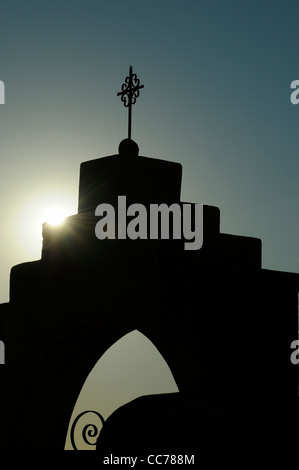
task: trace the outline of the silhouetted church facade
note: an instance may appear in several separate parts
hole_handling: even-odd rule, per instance
[[[230,430],[237,435],[241,420],[237,418],[239,411],[246,422],[246,411],[263,404],[259,409],[278,409],[292,412],[297,402],[297,369],[290,361],[290,344],[298,336],[297,297],[299,286],[299,275],[261,269],[261,243],[259,239],[220,233],[220,209],[209,206],[203,206],[203,247],[196,251],[184,251],[183,240],[98,240],[95,235],[95,208],[102,203],[108,203],[116,207],[118,195],[125,195],[129,204],[175,203],[184,204],[180,199],[182,168],[178,163],[138,156],[134,144],[120,147],[120,154],[81,163],[78,214],[68,217],[62,226],[56,228],[44,223],[42,256],[40,260],[14,266],[11,271],[9,304],[0,305],[0,337],[6,345],[6,365],[0,368],[1,390],[0,415],[0,448],[63,450],[70,418],[75,402],[89,372],[108,348],[124,335],[136,329],[148,337],[158,349],[168,364],[184,400],[195,400],[201,409],[219,404],[227,409],[231,417]],[[16,426],[19,438],[16,442]]]

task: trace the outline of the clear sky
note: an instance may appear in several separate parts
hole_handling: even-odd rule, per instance
[[[127,130],[127,112],[117,95],[131,64],[145,86],[133,111],[132,138],[138,142],[141,155],[178,161],[183,165],[182,200],[214,205],[221,209],[221,231],[261,238],[263,242],[263,268],[299,272],[299,247],[298,186],[299,106],[290,103],[291,82],[299,78],[299,64],[297,51],[299,3],[295,0],[126,0],[12,0],[0,2],[0,79],[5,83],[5,104],[0,106],[0,212],[1,216],[0,251],[0,303],[9,300],[9,273],[12,265],[40,258],[41,242],[41,224],[49,207],[53,205],[65,208],[67,215],[76,214],[80,162],[115,153]]]

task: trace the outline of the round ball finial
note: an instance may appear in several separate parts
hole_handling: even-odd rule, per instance
[[[125,139],[121,141],[118,148],[119,154],[120,156],[129,157],[137,157],[139,153],[139,148],[137,144],[137,143],[130,139]]]

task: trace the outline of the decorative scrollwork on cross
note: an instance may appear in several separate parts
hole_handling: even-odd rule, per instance
[[[105,421],[102,415],[96,411],[91,410],[87,410],[79,414],[75,419],[72,424],[70,432],[70,438],[72,446],[74,450],[78,450],[76,443],[75,434],[76,429],[78,421],[82,418],[82,416],[88,413],[92,413],[97,416],[100,421],[100,428],[94,424],[88,424],[83,427],[82,434],[83,439],[85,443],[91,446],[96,446],[96,442],[102,428],[105,422]],[[88,438],[93,438],[93,441],[92,441]]]
[[[122,84],[121,91],[116,95],[121,97],[121,101],[123,102],[124,106],[128,108],[128,139],[131,139],[131,133],[132,111],[132,105],[136,103],[136,100],[139,96],[140,92],[139,90],[144,87],[144,85],[140,85],[140,81],[137,77],[133,70],[131,65],[129,71],[129,75],[125,79],[125,83]]]

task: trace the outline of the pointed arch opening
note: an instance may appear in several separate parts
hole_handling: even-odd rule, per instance
[[[116,409],[136,398],[143,395],[178,392],[178,388],[168,364],[155,346],[146,336],[135,329],[121,338],[108,349],[99,359],[87,377],[78,397],[71,416],[65,443],[65,450],[73,450],[74,446],[81,450],[94,450],[97,437],[102,427],[102,421],[107,419]]]

